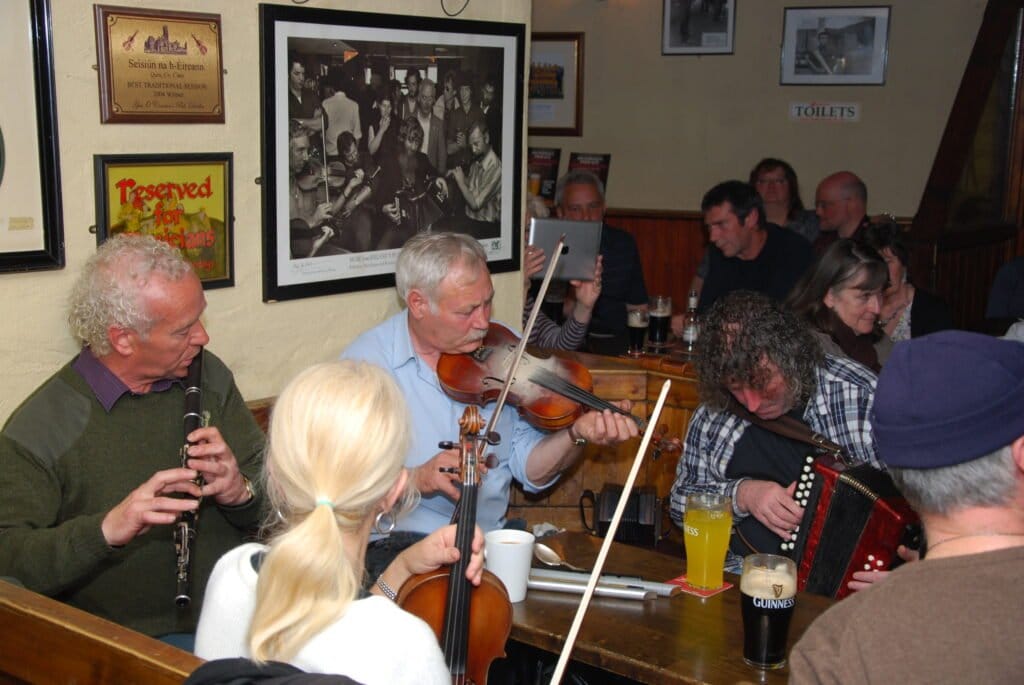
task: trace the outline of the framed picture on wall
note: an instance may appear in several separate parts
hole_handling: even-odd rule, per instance
[[[662,54],[669,55],[704,54],[733,54],[735,18],[735,0],[663,0]]]
[[[232,153],[185,153],[179,154],[94,155],[97,243],[101,244],[109,237],[122,233],[149,235],[180,249],[183,255],[192,265],[206,289],[232,286],[234,282],[233,251]]]
[[[363,13],[266,4],[260,6],[262,89],[262,162],[264,302],[394,286],[394,263],[405,240],[419,232],[449,230],[474,235],[484,246],[492,273],[519,269],[523,97],[525,25]]]
[[[812,85],[884,85],[886,70],[890,7],[868,7],[786,8],[784,12],[783,44],[781,58],[781,83]]]
[[[11,58],[1,61],[0,68],[6,101],[11,104],[0,118],[0,273],[61,268],[65,265],[60,179],[60,169],[50,10],[50,0],[13,0],[0,4],[0,20],[5,28],[5,53]]]
[[[528,90],[529,94],[528,123],[530,135],[566,136],[582,136],[583,75],[584,71],[584,33],[534,33],[531,37],[531,54]]]

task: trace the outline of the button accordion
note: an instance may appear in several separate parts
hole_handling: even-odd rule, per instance
[[[848,465],[835,455],[808,456],[797,483],[795,497],[804,509],[803,519],[790,540],[782,543],[782,552],[792,557],[798,564],[798,589],[839,599],[849,594],[848,583],[856,571],[887,571],[900,563],[896,548],[902,543],[915,548],[920,540],[919,519],[895,487],[889,475],[866,464]]]

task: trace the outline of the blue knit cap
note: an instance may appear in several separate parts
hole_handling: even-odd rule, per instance
[[[879,454],[884,463],[898,468],[925,469],[959,464],[986,455],[1024,435],[1024,343],[960,331],[946,331],[899,343],[895,346],[878,379],[872,416],[874,435]]]

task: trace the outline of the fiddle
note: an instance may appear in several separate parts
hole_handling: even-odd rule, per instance
[[[434,631],[442,648],[454,683],[471,683],[485,685],[491,661],[505,655],[504,647],[510,633],[512,621],[512,606],[503,583],[490,571],[484,570],[481,585],[475,587],[466,579],[466,569],[472,554],[480,457],[488,440],[479,434],[484,425],[477,406],[469,406],[460,421],[460,443],[462,483],[461,510],[456,532],[456,545],[460,552],[459,560],[450,567],[414,576],[404,583],[396,598],[397,604],[425,621]]]
[[[632,418],[642,430],[645,424],[641,419],[594,395],[592,375],[585,366],[574,361],[554,356],[543,358],[524,353],[509,388],[508,399],[530,425],[544,430],[553,431],[568,427],[579,417],[584,406],[598,410],[609,410]],[[495,400],[500,393],[520,339],[510,329],[492,322],[480,348],[469,354],[442,354],[437,365],[437,373],[442,389],[452,398],[464,403],[482,405]]]
[[[295,183],[300,190],[307,191],[315,190],[326,182],[330,188],[339,189],[346,183],[345,168],[340,162],[331,162],[326,165],[326,174],[324,163],[318,159],[310,157],[306,162],[302,170],[295,175]]]

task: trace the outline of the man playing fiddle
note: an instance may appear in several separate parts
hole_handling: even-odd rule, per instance
[[[322,171],[312,169],[310,165],[310,130],[293,121],[289,128],[289,206],[291,259],[298,259],[331,254],[331,248],[326,244],[335,233],[329,222],[332,217],[332,205],[325,197]]]
[[[372,541],[367,554],[367,568],[371,575],[404,546],[448,523],[459,495],[459,451],[438,449],[439,441],[455,441],[465,405],[448,397],[442,389],[435,369],[442,354],[469,354],[478,348],[488,331],[494,292],[484,250],[474,238],[456,233],[424,233],[407,240],[396,263],[396,287],[407,308],[359,337],[343,352],[343,358],[362,359],[379,365],[394,376],[409,404],[415,432],[405,463],[422,498],[418,507],[397,523],[396,532],[389,539]],[[513,407],[505,407],[495,427],[502,441],[491,449],[497,461],[483,470],[478,495],[477,522],[484,531],[504,527],[512,479],[518,480],[528,492],[539,492],[552,485],[563,471],[573,465],[588,442],[604,445],[616,444],[639,434],[636,424],[628,417],[607,411],[583,413],[570,427],[546,435],[528,425]],[[481,409],[485,422],[493,409],[492,405]],[[628,411],[630,404],[626,401],[620,408]]]

